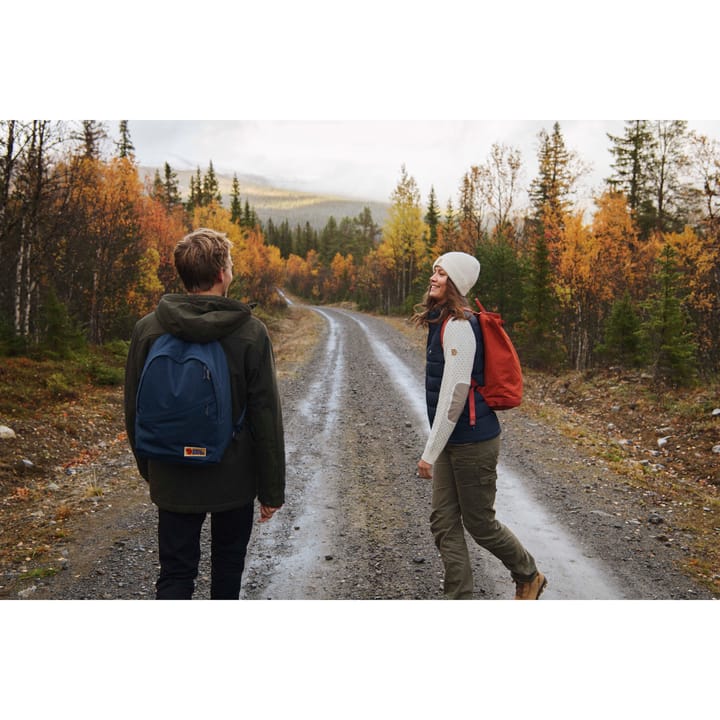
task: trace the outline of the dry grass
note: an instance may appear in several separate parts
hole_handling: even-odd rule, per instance
[[[280,318],[268,319],[266,321],[273,345],[275,355],[277,375],[280,380],[293,377],[298,368],[304,363],[313,351],[324,326],[324,321],[318,314],[304,307],[297,305],[293,305],[288,308],[287,314]]]
[[[717,384],[689,390],[660,391],[641,375],[620,375],[600,372],[592,374],[568,373],[557,378],[526,370],[523,411],[546,421],[590,454],[604,459],[610,468],[630,486],[657,499],[658,503],[672,509],[673,525],[693,537],[686,569],[714,592],[720,590],[720,459],[711,449],[720,440],[720,419],[711,415],[712,408],[720,405]],[[661,448],[657,441],[660,436],[669,438]]]

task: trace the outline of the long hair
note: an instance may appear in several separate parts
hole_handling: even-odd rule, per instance
[[[465,310],[468,306],[468,301],[459,291],[452,281],[448,276],[446,287],[445,298],[441,303],[430,297],[428,288],[421,303],[414,306],[414,314],[411,318],[411,322],[418,326],[426,327],[431,324],[442,323],[448,316],[457,319],[466,319]]]

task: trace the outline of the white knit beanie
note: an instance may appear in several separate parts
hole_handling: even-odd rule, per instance
[[[461,295],[466,296],[469,291],[473,288],[478,279],[480,271],[480,263],[475,257],[463,252],[449,252],[442,255],[434,262],[433,267],[441,267],[447,274],[457,288]]]

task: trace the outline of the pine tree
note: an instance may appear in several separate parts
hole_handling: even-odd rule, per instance
[[[437,243],[438,231],[438,226],[440,222],[440,213],[438,208],[434,186],[431,186],[428,202],[427,210],[424,219],[429,229],[429,236],[428,240],[430,247],[434,247]]]
[[[487,309],[499,312],[503,317],[507,328],[512,328],[522,317],[522,294],[518,291],[523,279],[520,259],[510,240],[500,232],[494,234],[478,248],[477,257],[481,264],[479,297]]]
[[[128,158],[134,161],[134,155],[135,149],[130,137],[127,120],[121,120],[119,126],[120,138],[116,145],[118,152],[118,157],[123,158]]]
[[[664,120],[653,123],[655,141],[654,145],[655,151],[650,173],[657,217],[655,228],[661,232],[682,232],[688,217],[687,199],[688,186],[682,182],[690,163],[688,155],[689,136],[686,121],[672,120]]]
[[[318,251],[320,260],[324,265],[328,265],[336,253],[340,251],[340,246],[338,226],[337,220],[331,215],[327,221],[320,234]]]
[[[188,199],[185,204],[186,210],[189,215],[191,215],[196,207],[203,207],[203,192],[201,171],[198,165],[195,175],[190,177],[190,186]]]
[[[641,337],[648,352],[656,379],[665,381],[674,386],[688,385],[694,379],[696,370],[695,354],[696,344],[689,326],[689,319],[684,309],[682,299],[683,292],[680,274],[676,267],[676,252],[672,246],[666,243],[661,252],[655,277],[656,289],[643,305],[648,317],[642,324],[640,330]]]
[[[568,211],[571,205],[571,195],[580,172],[574,170],[573,163],[576,159],[576,155],[567,149],[558,123],[555,122],[551,136],[544,129],[539,132],[540,147],[538,154],[538,175],[531,183],[529,193],[532,205],[535,211],[535,218],[539,220],[548,217],[559,222]]]
[[[605,333],[604,342],[597,346],[596,351],[598,356],[608,362],[616,362],[625,367],[639,367],[643,361],[640,344],[640,320],[634,306],[629,292],[625,291],[622,297],[614,302],[605,325]]]
[[[459,229],[454,207],[451,199],[448,199],[445,212],[444,217],[438,227],[437,239],[435,245],[430,248],[435,255],[439,255],[457,248]]]
[[[243,211],[243,215],[242,219],[241,226],[248,229],[252,229],[256,227],[259,223],[255,210],[251,207],[247,198],[246,198]]]
[[[608,137],[613,144],[609,150],[616,160],[611,166],[616,172],[605,181],[612,190],[623,192],[627,198],[629,206],[640,232],[641,239],[647,239],[652,229],[656,226],[657,212],[653,203],[651,170],[655,152],[655,141],[649,122],[644,120],[626,121],[624,136],[615,136],[608,133]]]
[[[480,190],[480,174],[478,166],[474,166],[469,172],[465,173],[461,182],[457,219],[458,223],[458,231],[455,243],[451,249],[474,255],[483,238],[483,227],[485,222],[483,201]]]
[[[71,139],[80,142],[79,153],[82,157],[93,159],[99,159],[101,155],[101,145],[103,140],[107,139],[107,131],[104,123],[91,120],[83,120],[81,123],[81,130],[71,133]]]
[[[291,252],[292,242],[292,234],[288,219],[284,219],[279,228],[276,239],[276,244],[280,251],[282,257],[287,258]]]
[[[534,367],[545,369],[554,369],[558,367],[564,354],[557,326],[558,306],[552,283],[552,269],[545,225],[548,221],[543,218],[535,221],[530,221],[532,249],[523,272],[524,278],[522,320],[517,324],[518,341],[523,361]]]
[[[163,181],[164,193],[164,199],[168,212],[182,203],[179,188],[179,183],[177,175],[166,161],[164,167],[164,177]]]
[[[211,160],[202,182],[201,196],[202,200],[200,204],[203,206],[208,206],[213,201],[220,203],[222,202],[222,196],[219,187],[219,182],[215,173],[212,161]]]
[[[381,233],[380,227],[374,222],[370,208],[365,206],[361,212],[355,219],[355,223],[357,228],[356,237],[356,243],[354,248],[355,256],[359,258],[363,257],[369,253],[376,246]]]
[[[238,178],[236,172],[233,177],[231,193],[231,203],[230,207],[231,215],[231,221],[236,224],[240,225],[242,220],[242,205],[240,199],[240,191]]]
[[[151,197],[156,200],[164,204],[165,200],[165,191],[163,182],[159,170],[155,169],[154,177],[152,186]]]

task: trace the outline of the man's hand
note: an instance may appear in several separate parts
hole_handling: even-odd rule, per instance
[[[418,476],[422,478],[428,479],[432,479],[432,467],[433,466],[422,460],[420,460],[417,465],[418,469]]]
[[[258,522],[262,523],[266,522],[271,519],[276,511],[280,509],[279,507],[271,507],[260,504],[260,517]]]

